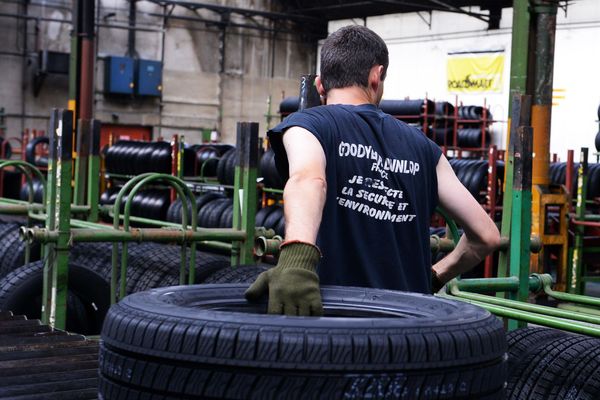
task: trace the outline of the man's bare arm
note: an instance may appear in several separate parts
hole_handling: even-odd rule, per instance
[[[499,232],[495,224],[464,186],[459,181],[446,158],[442,154],[436,168],[438,183],[438,193],[440,205],[459,226],[463,228],[464,233],[455,249],[432,267],[442,282],[447,282],[458,275],[467,271],[477,264],[488,254],[498,247],[500,240]]]
[[[286,226],[285,240],[295,240],[315,244],[317,235],[321,221],[327,190],[325,171],[326,163],[325,155],[321,145],[314,135],[304,128],[298,127],[292,127],[286,131],[283,137],[283,143],[285,147],[289,164],[289,179],[284,189],[284,206]]]

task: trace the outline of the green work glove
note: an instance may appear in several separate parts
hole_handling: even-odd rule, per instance
[[[294,316],[319,316],[323,314],[318,275],[316,273],[316,266],[321,256],[319,249],[311,244],[297,241],[281,244],[279,259],[277,266],[260,274],[256,280],[245,293],[247,301],[256,301],[264,295],[269,294],[268,309],[268,314],[282,314]]]

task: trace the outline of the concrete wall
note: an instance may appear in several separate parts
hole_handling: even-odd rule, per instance
[[[505,144],[509,86],[511,43],[512,9],[503,9],[500,29],[489,31],[486,23],[471,17],[452,13],[433,12],[431,16],[431,27],[416,13],[401,14],[367,18],[367,25],[383,37],[388,45],[390,53],[390,68],[386,82],[384,99],[421,98],[425,96],[434,99],[455,102],[455,95],[448,92],[446,82],[446,69],[448,53],[458,51],[491,50],[504,49],[506,57],[504,69],[504,89],[500,94],[459,95],[458,102],[483,105],[484,99],[490,107],[494,118],[501,121],[493,126],[494,142],[504,149]],[[566,13],[560,9],[557,18],[556,55],[554,73],[554,86],[555,94],[552,118],[551,151],[565,161],[567,149],[574,149],[577,155],[580,146],[590,147],[590,152],[595,151],[594,138],[598,130],[597,111],[600,100],[600,85],[598,39],[600,35],[600,1],[584,0],[569,5]],[[345,25],[363,21],[330,21],[329,32]],[[429,15],[422,14],[427,20]]]
[[[117,98],[104,95],[104,58],[110,55],[124,56],[127,52],[127,30],[102,25],[128,25],[128,0],[97,0],[99,23],[97,38],[97,58],[94,105],[96,117],[105,122],[154,126],[154,135],[168,138],[174,133],[185,134],[187,142],[199,142],[202,130],[218,128],[224,142],[234,143],[236,121],[259,121],[261,131],[266,131],[267,98],[272,97],[271,113],[276,113],[281,96],[297,94],[300,74],[313,72],[316,61],[316,47],[296,35],[279,33],[274,38],[271,33],[250,29],[228,28],[225,37],[225,57],[224,72],[220,73],[219,53],[220,33],[216,26],[186,20],[170,19],[163,31],[163,18],[152,14],[162,14],[163,8],[147,1],[138,1],[137,27],[147,30],[136,32],[136,56],[159,61],[164,52],[163,91],[162,99]],[[41,48],[68,52],[70,47],[71,0],[37,0],[27,8],[28,15],[66,21],[46,21],[38,24],[39,34],[35,34],[35,20],[27,23],[27,58],[4,53],[23,53],[23,21],[0,16],[0,70],[5,71],[4,78],[0,82],[0,107],[4,107],[9,116],[7,122],[8,136],[18,136],[23,129],[45,129],[50,108],[66,107],[68,96],[68,78],[64,76],[48,76],[37,98],[33,96],[32,77],[37,58],[33,52]],[[272,4],[269,0],[211,1],[234,7],[269,10]],[[177,6],[172,15],[217,20],[217,14],[201,10],[196,13]],[[22,10],[17,4],[2,2],[0,6],[0,13],[15,14]],[[232,21],[251,24],[246,18],[232,16]],[[260,24],[268,25],[268,21],[258,20]]]

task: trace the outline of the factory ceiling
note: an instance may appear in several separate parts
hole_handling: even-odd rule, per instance
[[[488,22],[490,29],[498,28],[502,8],[512,7],[512,0],[380,0],[296,0],[279,0],[283,12],[290,14],[295,14],[327,20],[354,19],[387,14],[412,12],[427,13],[434,11],[443,11],[464,14]]]

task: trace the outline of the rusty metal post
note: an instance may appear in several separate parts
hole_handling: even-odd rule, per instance
[[[550,139],[550,130],[552,99],[553,75],[555,40],[556,26],[557,0],[534,0],[533,5],[533,11],[535,15],[535,64],[534,87],[532,107],[532,125],[534,129],[533,151],[534,155],[533,162],[532,181],[533,185],[549,185]]]
[[[78,22],[76,26],[80,40],[80,78],[78,90],[79,98],[79,104],[76,105],[77,111],[75,115],[79,124],[76,134],[75,188],[73,198],[75,204],[84,204],[86,200],[87,171],[88,167],[89,147],[93,114],[95,59],[95,0],[78,0]]]

